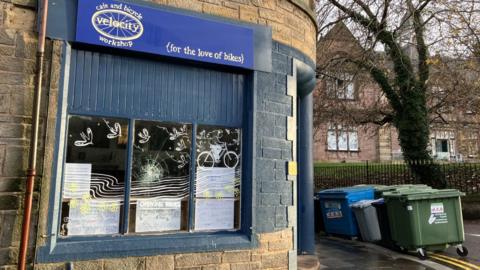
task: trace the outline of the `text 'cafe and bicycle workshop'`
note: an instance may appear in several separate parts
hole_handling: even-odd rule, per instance
[[[32,125],[40,128],[38,135],[40,157],[34,157],[32,162],[42,174],[37,175],[39,200],[25,219],[34,229],[23,226],[19,263],[34,264],[35,269],[64,269],[65,265],[78,269],[181,269],[191,267],[208,267],[203,269],[296,269],[297,254],[312,253],[314,249],[313,238],[312,98],[314,75],[316,30],[312,1],[299,0],[257,1],[223,0],[216,4],[198,0],[159,1],[164,4],[137,0],[45,0],[39,2],[39,19],[40,43],[45,32],[47,46],[44,75],[47,95],[41,95],[33,102],[40,110]],[[36,170],[29,170],[32,180]],[[30,8],[17,5],[17,9]]]

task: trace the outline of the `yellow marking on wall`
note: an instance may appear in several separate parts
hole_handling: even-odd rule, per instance
[[[290,161],[289,163],[288,161],[288,175],[294,176],[298,175],[297,164],[298,163],[294,161]]]

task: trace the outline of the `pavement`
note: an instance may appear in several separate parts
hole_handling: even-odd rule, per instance
[[[430,258],[433,260],[437,260],[439,261],[447,256],[447,260],[449,261],[475,270],[480,269],[480,220],[464,220],[465,239],[464,246],[467,247],[469,253],[466,258],[462,258],[457,255],[455,247],[451,247],[444,252],[439,253],[431,255]],[[462,269],[454,265],[451,266],[457,269]],[[446,263],[444,260],[442,263]]]
[[[353,240],[349,240],[333,237],[318,236],[316,243],[316,253],[320,264],[318,269],[367,270],[393,269],[397,270],[450,270],[451,268],[431,260],[420,260],[416,257],[400,253],[381,247],[377,245]],[[300,266],[299,269],[303,270]]]
[[[298,270],[339,269],[347,270],[352,269],[368,270],[373,269],[378,270],[382,269],[417,270],[480,270],[480,220],[472,221],[464,220],[465,236],[464,246],[468,248],[468,257],[460,257],[457,253],[455,247],[450,247],[443,252],[433,253],[428,253],[428,260],[421,260],[417,258],[415,254],[407,254],[387,249],[378,245],[359,241],[320,235],[316,235],[316,255],[304,256],[299,256],[298,265]]]

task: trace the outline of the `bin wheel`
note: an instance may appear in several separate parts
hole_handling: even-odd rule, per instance
[[[417,248],[417,257],[421,260],[426,260],[428,257],[426,252],[423,248],[419,248],[418,250]]]
[[[460,246],[462,247],[457,247],[456,250],[457,254],[462,257],[466,257],[468,254],[468,249],[464,246]]]

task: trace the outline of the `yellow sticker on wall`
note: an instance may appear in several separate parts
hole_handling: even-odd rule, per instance
[[[291,161],[289,162],[288,163],[288,175],[296,176],[298,173],[297,166],[297,162]]]

